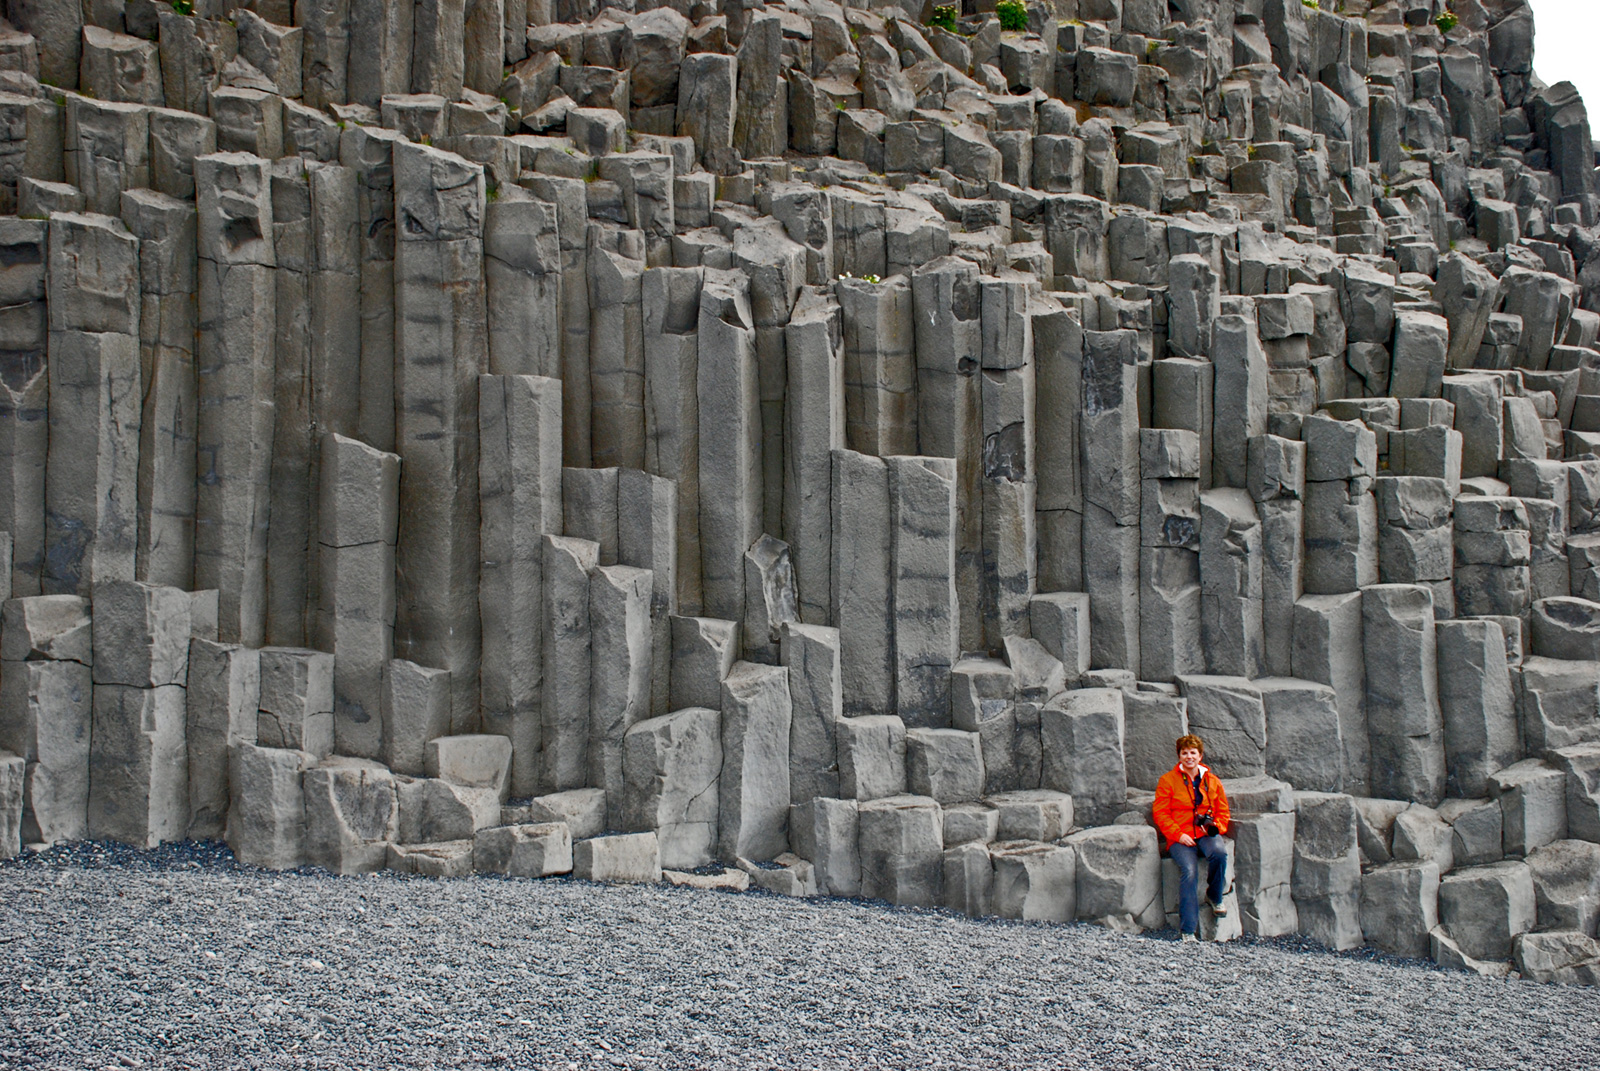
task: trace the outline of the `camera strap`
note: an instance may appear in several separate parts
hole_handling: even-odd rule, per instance
[[[1192,824],[1199,829],[1199,816],[1204,806],[1204,794],[1202,788],[1204,773],[1198,771],[1193,781],[1188,783],[1193,796],[1194,816]]]

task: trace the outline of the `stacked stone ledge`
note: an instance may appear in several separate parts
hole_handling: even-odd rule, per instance
[[[1258,20],[1216,4],[1035,2],[1023,32],[968,4],[951,31],[891,2],[633,7],[201,2],[186,16],[153,4],[6,5],[0,129],[0,469],[0,852],[93,836],[139,845],[219,836],[256,866],[675,882],[884,899],[981,915],[1151,929],[1174,924],[1176,876],[1147,820],[1152,791],[1182,732],[1199,732],[1234,801],[1232,913],[1201,920],[1207,937],[1301,934],[1482,971],[1592,983],[1600,974],[1593,892],[1600,877],[1600,201],[1587,113],[1573,86],[1538,81],[1526,2],[1269,4]]]

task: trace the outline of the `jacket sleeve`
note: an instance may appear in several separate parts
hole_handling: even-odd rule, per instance
[[[1159,780],[1152,809],[1152,820],[1168,845],[1177,842],[1183,831],[1177,812],[1177,796],[1170,771]]]
[[[1213,816],[1218,826],[1219,834],[1227,834],[1231,828],[1231,813],[1225,790],[1220,780],[1212,776],[1214,796]]]

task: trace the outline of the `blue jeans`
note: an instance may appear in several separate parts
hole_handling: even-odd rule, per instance
[[[1226,889],[1227,875],[1227,848],[1220,836],[1207,836],[1198,839],[1193,847],[1174,842],[1168,852],[1180,870],[1180,926],[1183,933],[1197,933],[1199,921],[1198,888],[1198,858],[1203,854],[1208,863],[1208,897],[1213,904],[1221,904]]]

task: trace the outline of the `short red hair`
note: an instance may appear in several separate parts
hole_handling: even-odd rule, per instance
[[[1199,750],[1203,758],[1205,751],[1203,741],[1197,735],[1191,734],[1185,734],[1177,739],[1176,744],[1176,751],[1181,754],[1181,752],[1187,749],[1192,748]]]

